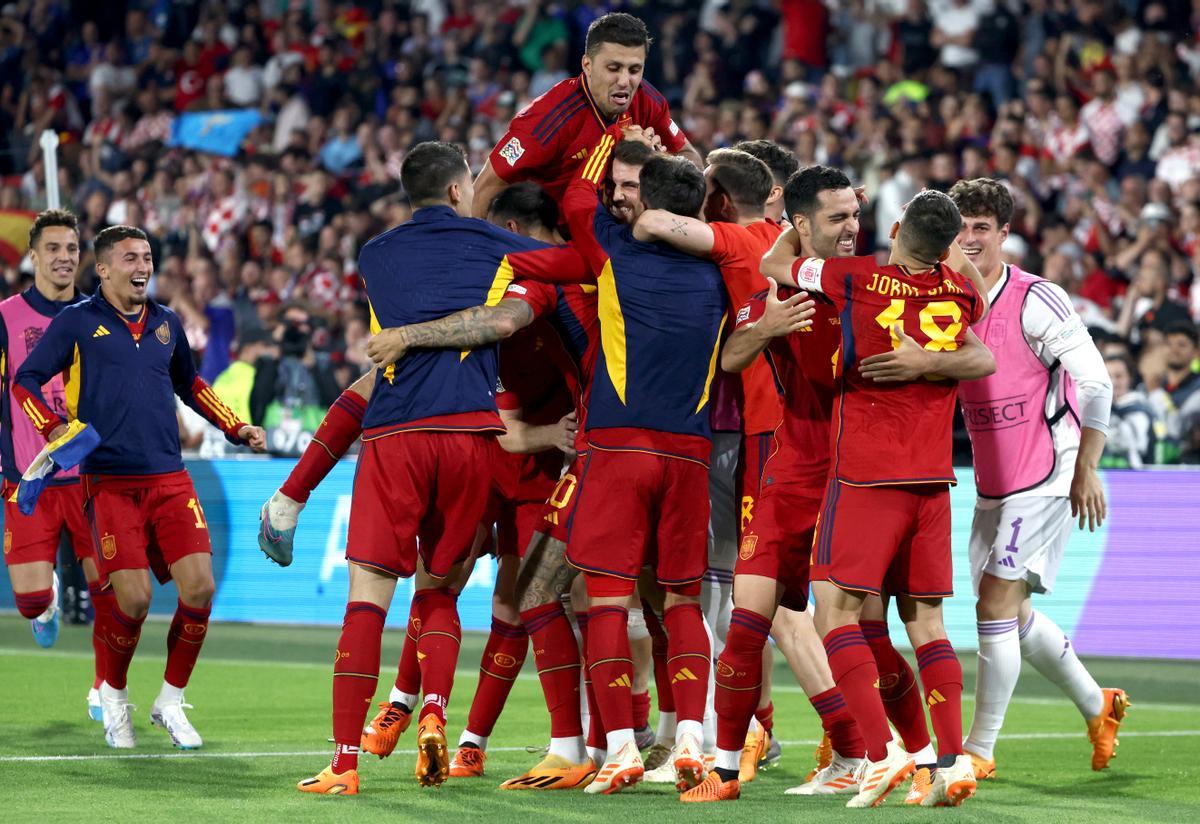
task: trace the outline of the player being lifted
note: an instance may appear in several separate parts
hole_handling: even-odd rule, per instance
[[[80,253],[76,216],[66,210],[48,210],[37,214],[29,234],[30,259],[34,269],[34,285],[0,303],[0,380],[3,384],[0,400],[0,463],[4,469],[5,531],[4,555],[18,611],[30,620],[34,638],[40,646],[51,647],[56,641],[60,622],[57,601],[58,580],[54,570],[61,532],[67,531],[74,552],[83,567],[95,613],[93,629],[95,679],[88,693],[89,716],[102,721],[99,694],[103,671],[105,629],[111,609],[112,593],[98,565],[91,535],[83,510],[83,497],[77,468],[58,474],[40,496],[38,508],[29,516],[22,515],[15,501],[16,488],[23,474],[45,443],[15,398],[12,378],[58,312],[81,299],[75,285]],[[52,408],[60,415],[66,415],[64,380],[56,374],[46,386]]]
[[[181,321],[173,312],[148,297],[147,288],[154,271],[150,245],[141,229],[118,225],[99,232],[93,244],[100,287],[92,297],[61,310],[17,373],[14,393],[37,428],[49,442],[70,434],[67,422],[46,404],[42,387],[64,370],[66,419],[87,424],[99,435],[100,443],[81,463],[85,504],[102,566],[115,595],[105,627],[105,657],[100,695],[106,742],[120,749],[137,745],[125,680],[151,600],[150,569],[161,582],[174,578],[180,596],[169,632],[164,684],[149,713],[153,724],[165,728],[177,748],[198,749],[203,742],[184,712],[184,692],[205,638],[214,590],[209,533],[200,503],[181,458],[175,403],[176,395],[224,432],[229,441],[265,450],[264,430],[241,422],[197,374]]]
[[[823,634],[832,674],[866,741],[867,760],[850,807],[877,806],[914,768],[912,758],[893,740],[877,684],[880,675],[859,623],[865,597],[885,589],[899,598],[900,613],[913,644],[938,745],[938,768],[924,806],[958,804],[975,792],[971,759],[963,754],[961,730],[962,670],[942,626],[941,600],[952,593],[949,486],[953,481],[950,440],[956,384],[931,371],[918,380],[888,383],[865,377],[860,368],[864,358],[901,347],[907,338],[930,352],[954,351],[963,345],[968,325],[981,319],[987,309],[978,273],[954,243],[962,218],[947,195],[927,190],[913,198],[894,230],[890,265],[880,267],[873,258],[820,259],[803,255],[796,230],[786,231],[763,262],[763,273],[828,298],[844,320],[830,436],[831,471],[815,533],[813,574],[817,629]]]
[[[983,275],[992,309],[977,329],[998,362],[994,375],[959,385],[959,396],[974,452],[977,501],[970,542],[970,565],[976,594],[979,644],[975,712],[964,747],[974,761],[976,779],[992,778],[997,766],[992,752],[1024,659],[1067,694],[1083,715],[1093,747],[1092,769],[1104,769],[1115,753],[1116,734],[1128,703],[1123,689],[1101,689],[1081,663],[1061,629],[1032,606],[1031,594],[1051,592],[1075,518],[1094,530],[1105,518],[1105,498],[1096,467],[1104,448],[1113,388],[1102,357],[1062,288],[1002,261],[1001,250],[1015,206],[1009,190],[999,181],[982,178],[957,183],[949,192],[964,218],[958,242]]]
[[[581,164],[588,162],[603,132],[611,126],[643,128],[656,137],[665,151],[685,157],[698,166],[701,158],[672,119],[666,99],[643,78],[651,40],[643,20],[625,13],[608,13],[591,22],[587,32],[581,74],[558,83],[513,118],[505,135],[499,140],[475,182],[474,214],[483,218],[495,196],[508,184],[529,180],[540,183],[560,205],[570,182],[576,177]]]

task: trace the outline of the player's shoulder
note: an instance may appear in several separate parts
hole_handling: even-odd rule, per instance
[[[638,91],[635,97],[640,97],[646,103],[655,108],[670,107],[664,95],[647,80],[643,79],[639,85]]]
[[[515,116],[510,125],[510,129],[521,132],[535,139],[540,143],[545,144],[561,131],[564,125],[572,121],[587,109],[588,101],[579,76],[562,80],[543,94],[532,101]]]

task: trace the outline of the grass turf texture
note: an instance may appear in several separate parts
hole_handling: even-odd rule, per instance
[[[187,694],[191,718],[206,742],[199,756],[174,751],[164,731],[150,727],[147,713],[161,683],[167,621],[147,622],[129,679],[141,757],[121,758],[104,744],[101,726],[86,717],[85,695],[92,678],[90,628],[66,626],[54,650],[36,648],[25,619],[0,616],[0,766],[6,777],[5,819],[15,821],[84,817],[88,822],[154,820],[166,814],[174,821],[324,821],[379,816],[402,821],[472,820],[485,815],[504,821],[767,821],[814,817],[822,821],[924,821],[941,814],[965,821],[1193,821],[1197,810],[1191,790],[1200,774],[1200,696],[1195,689],[1200,669],[1196,664],[1105,659],[1088,662],[1102,685],[1127,688],[1135,705],[1124,726],[1119,756],[1106,773],[1092,773],[1084,725],[1075,708],[1027,667],[997,750],[1000,778],[982,783],[978,795],[956,812],[904,807],[902,786],[879,811],[844,810],[845,797],[806,798],[783,796],[783,790],[800,782],[810,767],[819,726],[811,708],[787,671],[776,666],[776,733],[785,744],[783,762],[743,789],[742,799],[713,809],[680,804],[669,785],[644,785],[613,797],[590,797],[578,792],[501,792],[495,787],[539,760],[522,748],[545,744],[549,720],[529,661],[489,742],[486,778],[449,781],[441,790],[419,788],[413,778],[415,723],[388,760],[364,755],[360,768],[363,794],[350,799],[301,795],[293,786],[329,763],[331,663],[337,629],[214,624]],[[452,747],[461,731],[474,688],[484,635],[466,635],[447,727]],[[385,639],[379,696],[386,696],[403,636],[393,630]],[[964,656],[967,696],[973,693],[974,655]]]

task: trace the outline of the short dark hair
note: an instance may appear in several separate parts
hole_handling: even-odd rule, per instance
[[[465,155],[458,145],[440,141],[426,141],[415,146],[404,160],[401,169],[401,183],[414,206],[444,202],[447,188],[465,175],[470,174]]]
[[[642,168],[640,174],[640,198],[647,208],[662,209],[686,216],[697,216],[702,209],[705,196],[705,185],[703,174],[690,162],[682,158],[659,154],[648,161]]]
[[[1193,346],[1200,346],[1200,330],[1198,330],[1196,325],[1188,321],[1177,321],[1167,326],[1164,332],[1164,337],[1168,337],[1174,335],[1181,335],[1187,337],[1191,342]]]
[[[1010,223],[1014,212],[1014,200],[1008,189],[1001,182],[988,178],[977,178],[970,180],[960,180],[950,188],[949,195],[964,217],[993,217],[997,222],[998,228]]]
[[[652,41],[645,23],[639,18],[626,13],[617,12],[603,15],[592,22],[588,27],[585,44],[585,52],[588,57],[593,57],[606,42],[629,47],[643,47],[648,51]]]
[[[149,242],[147,235],[140,228],[124,225],[117,225],[105,228],[97,234],[93,242],[93,249],[96,259],[107,263],[107,259],[113,247],[122,241],[129,239],[137,239]]]
[[[961,229],[962,219],[958,208],[949,196],[935,190],[923,190],[913,197],[902,216],[898,238],[905,250],[924,262],[935,263],[949,248]]]
[[[63,209],[47,209],[38,213],[29,231],[29,248],[34,249],[42,233],[46,228],[55,227],[65,227],[75,232],[78,241],[78,222],[76,216],[70,211]]]
[[[761,212],[774,184],[772,174],[764,162],[746,152],[735,149],[723,148],[709,152],[705,162],[712,168],[711,180],[726,193],[740,211]]]
[[[616,143],[612,151],[612,159],[630,165],[641,167],[655,156],[655,151],[643,142],[636,140],[622,140]]]
[[[818,195],[823,191],[832,191],[852,187],[850,180],[840,169],[821,165],[813,165],[797,171],[788,178],[784,191],[785,206],[789,215],[804,215],[810,218],[814,215],[819,202]]]
[[[550,230],[557,226],[559,219],[559,211],[556,202],[540,185],[532,182],[521,182],[508,187],[495,197],[489,207],[488,220],[501,226],[505,221],[512,219],[523,227],[540,227]]]
[[[760,139],[739,141],[732,148],[745,152],[757,158],[765,163],[773,176],[775,185],[784,186],[787,181],[799,168],[799,163],[792,151],[770,140]]]

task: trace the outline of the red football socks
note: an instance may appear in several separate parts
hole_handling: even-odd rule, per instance
[[[417,720],[431,713],[444,723],[445,711],[451,691],[461,640],[461,630],[457,609],[457,595],[447,589],[426,589],[415,592],[414,598],[420,622],[420,634],[418,644],[418,654],[424,700]]]
[[[395,682],[395,688],[400,692],[419,696],[421,691],[421,671],[417,650],[419,635],[419,627],[420,620],[417,614],[417,604],[415,598],[410,607],[410,611],[406,627],[406,634],[398,664],[398,670]],[[409,707],[410,712],[416,707]]]
[[[660,713],[673,713],[677,710],[671,688],[671,681],[667,666],[668,652],[668,643],[666,633],[653,610],[647,607],[644,611],[646,624],[652,638],[652,657],[657,705]]]
[[[98,689],[104,678],[104,664],[106,657],[106,648],[105,641],[108,625],[111,621],[112,608],[115,603],[115,598],[110,586],[97,582],[88,582],[88,588],[94,614],[93,623],[93,646],[95,661],[95,675],[94,688]]]
[[[110,612],[110,619],[106,627],[106,651],[104,669],[106,684],[115,689],[125,689],[127,685],[127,673],[140,637],[140,633],[145,616],[135,619],[128,616],[120,608],[114,596]]]
[[[594,687],[591,673],[587,665],[589,658],[589,623],[588,612],[576,613],[576,621],[579,628],[582,642],[583,658],[583,676],[585,692],[589,716],[589,728],[587,734],[586,743],[589,748],[601,751],[605,751],[607,747],[606,731]]]
[[[773,717],[774,709],[773,702],[768,702],[766,706],[757,708],[754,713],[754,717],[756,718],[763,730],[769,734],[773,731]],[[762,697],[760,692],[760,702]]]
[[[887,754],[887,745],[891,738],[891,733],[876,683],[879,677],[874,658],[859,626],[852,624],[834,629],[823,638],[832,674],[850,712],[858,724],[860,732],[864,739],[868,758],[873,761],[883,760]]]
[[[886,622],[878,621],[860,621],[860,626],[874,656],[879,677],[879,693],[889,720],[900,735],[906,751],[916,754],[930,743],[929,733],[915,676],[909,663],[892,645]]]
[[[931,722],[936,736],[939,759],[945,755],[962,755],[962,730],[961,699],[963,686],[961,665],[950,642],[944,638],[921,646],[916,651],[926,703],[929,708]]]
[[[25,618],[33,620],[46,611],[53,601],[53,589],[47,589],[24,593],[14,593],[14,600],[19,613]]]
[[[524,662],[528,645],[528,637],[523,626],[509,624],[493,617],[491,629],[481,660],[480,669],[480,678],[469,712],[467,728],[471,733],[485,737],[490,735]]]
[[[300,503],[306,502],[310,494],[327,475],[361,434],[363,417],[367,406],[367,401],[350,389],[346,389],[329,409],[309,444],[280,490],[283,494]]]
[[[631,693],[632,689],[633,663],[627,632],[628,612],[623,606],[598,606],[588,610],[588,667],[594,692],[604,727],[608,732],[633,728]]]
[[[580,659],[578,645],[561,603],[556,602],[521,612],[521,619],[532,644],[535,663],[550,716],[552,738],[563,738],[582,735],[579,695],[580,673]]]
[[[701,609],[698,603],[683,603],[665,610],[664,622],[668,638],[668,673],[671,679],[678,721],[702,721],[705,708],[712,652]],[[761,677],[761,663],[759,659],[757,679]],[[757,693],[753,701],[757,704]]]
[[[649,691],[632,694],[633,725],[635,730],[642,729],[649,725],[650,698]]]
[[[333,764],[334,772],[357,768],[358,749],[367,712],[374,695],[378,679],[381,643],[386,613],[381,607],[368,602],[356,601],[347,604],[342,631],[337,647],[334,666],[332,695],[334,740],[337,747]]]
[[[167,656],[164,679],[169,684],[180,689],[186,687],[201,650],[205,638],[212,606],[201,608],[186,605],[180,599],[167,636]]]
[[[722,750],[735,751],[742,749],[750,722],[759,701],[762,681],[762,651],[771,628],[771,621],[750,610],[735,607],[731,615],[725,646],[718,659],[715,678],[716,688],[714,702],[717,718],[717,747]]]
[[[819,715],[823,729],[829,736],[833,750],[843,756],[850,758],[862,758],[865,752],[865,745],[854,720],[847,708],[846,703],[839,689],[835,687],[810,698],[810,702]]]

